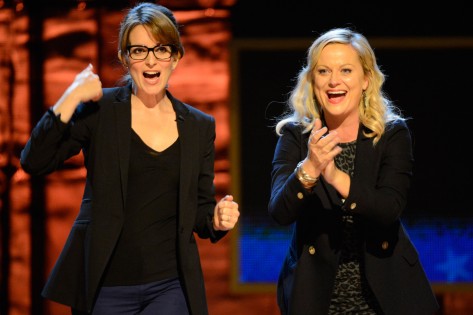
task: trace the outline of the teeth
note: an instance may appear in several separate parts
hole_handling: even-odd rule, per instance
[[[328,92],[328,94],[337,94],[338,95],[345,94],[345,92],[343,91],[339,91],[335,92]]]
[[[143,73],[144,77],[149,78],[158,77],[160,76],[160,72],[145,72]]]

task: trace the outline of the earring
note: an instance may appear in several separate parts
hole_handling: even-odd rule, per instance
[[[369,104],[369,102],[366,95],[366,91],[365,90],[362,92],[363,104],[365,111],[368,108]]]

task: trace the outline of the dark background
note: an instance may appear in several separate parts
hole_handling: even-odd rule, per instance
[[[238,38],[251,38],[306,37],[315,38],[315,35],[334,27],[347,26],[354,26],[366,36],[473,36],[473,20],[471,16],[473,5],[470,1],[445,1],[437,3],[428,1],[419,2],[415,1],[322,1],[312,0],[276,1],[236,0],[236,4],[232,8],[233,37]]]
[[[413,136],[415,164],[413,181],[406,215],[418,216],[471,216],[469,197],[472,177],[468,148],[472,122],[470,113],[473,103],[471,95],[473,79],[473,20],[468,16],[472,9],[466,5],[453,2],[437,7],[430,5],[417,10],[400,3],[384,3],[375,6],[356,2],[331,4],[313,1],[291,2],[279,1],[267,3],[266,7],[256,7],[254,1],[238,1],[232,12],[234,48],[232,80],[236,80],[235,105],[239,109],[240,123],[232,130],[239,133],[239,165],[242,202],[242,210],[265,217],[270,191],[271,162],[276,139],[273,126],[275,117],[283,112],[288,93],[292,88],[299,70],[305,62],[306,50],[317,35],[333,27],[350,27],[366,35],[374,47],[378,62],[386,77],[385,89],[388,95],[403,111],[406,116],[412,118],[408,121]],[[296,39],[307,40],[307,46],[291,46]],[[414,43],[406,46],[406,39],[413,39]],[[385,43],[394,40],[390,45]]]

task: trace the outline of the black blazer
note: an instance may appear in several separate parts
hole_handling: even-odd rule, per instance
[[[63,249],[53,269],[43,290],[43,296],[82,311],[91,311],[104,270],[118,239],[123,224],[130,151],[131,123],[131,87],[104,88],[103,97],[97,102],[81,104],[68,124],[62,123],[50,109],[33,129],[31,136],[21,154],[21,165],[26,172],[36,175],[47,174],[61,167],[64,161],[82,150],[87,173],[84,193],[80,210]],[[203,315],[208,313],[203,276],[194,231],[200,238],[209,238],[214,243],[227,233],[215,232],[212,227],[212,220],[215,203],[214,172],[214,159],[215,121],[213,117],[177,100],[167,92],[176,113],[181,148],[178,220],[177,228],[178,242],[177,246],[178,266],[184,291],[191,314]]]
[[[348,198],[343,204],[335,189],[321,178],[311,193],[304,189],[294,173],[297,163],[306,157],[309,132],[303,135],[301,126],[289,124],[285,127],[276,147],[273,161],[271,198],[269,204],[269,214],[279,223],[286,226],[295,222],[292,242],[280,274],[278,285],[278,303],[283,314],[299,315],[316,314],[327,314],[334,285],[341,245],[341,219],[342,209],[347,209],[359,218],[362,223],[364,258],[364,271],[370,286],[379,302],[385,315],[432,315],[439,306],[418,257],[418,253],[402,225],[400,217],[406,205],[408,190],[412,174],[413,160],[410,133],[405,121],[398,121],[387,126],[386,132],[375,147],[372,139],[365,137],[361,126],[357,139],[355,165]]]

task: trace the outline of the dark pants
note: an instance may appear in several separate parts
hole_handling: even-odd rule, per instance
[[[92,312],[91,315],[161,315],[185,315],[189,314],[185,298],[178,278],[141,285],[125,286],[102,287]],[[87,315],[86,313],[80,312],[72,309],[72,315]]]

